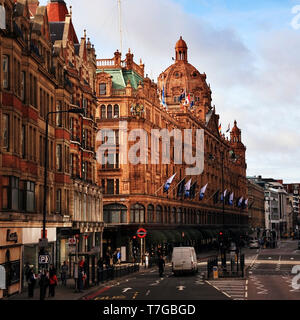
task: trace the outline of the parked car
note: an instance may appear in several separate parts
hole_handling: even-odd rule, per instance
[[[249,248],[260,248],[259,241],[257,240],[250,240],[249,244]]]
[[[198,272],[198,266],[197,259],[194,247],[175,247],[173,248],[172,259],[172,270],[175,276],[180,273],[189,272],[195,273]]]

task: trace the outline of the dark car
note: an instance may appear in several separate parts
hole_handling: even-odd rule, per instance
[[[300,241],[298,241],[298,248],[300,251]]]

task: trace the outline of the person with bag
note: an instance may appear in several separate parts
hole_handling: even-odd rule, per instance
[[[29,270],[27,275],[28,289],[28,297],[31,298],[34,296],[34,291],[36,280],[35,273],[34,275],[33,268],[29,268],[31,269]]]
[[[55,273],[53,273],[50,275],[49,282],[49,293],[51,297],[54,297],[55,295],[55,287],[57,286],[58,282],[58,281],[57,277]]]

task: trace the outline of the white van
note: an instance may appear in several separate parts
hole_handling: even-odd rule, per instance
[[[198,272],[198,268],[197,259],[194,247],[175,247],[173,248],[172,259],[172,270],[175,276],[179,273],[188,272]]]

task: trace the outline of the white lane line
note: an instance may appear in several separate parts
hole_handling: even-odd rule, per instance
[[[146,293],[146,296],[148,296],[150,292],[150,291],[149,289]]]

